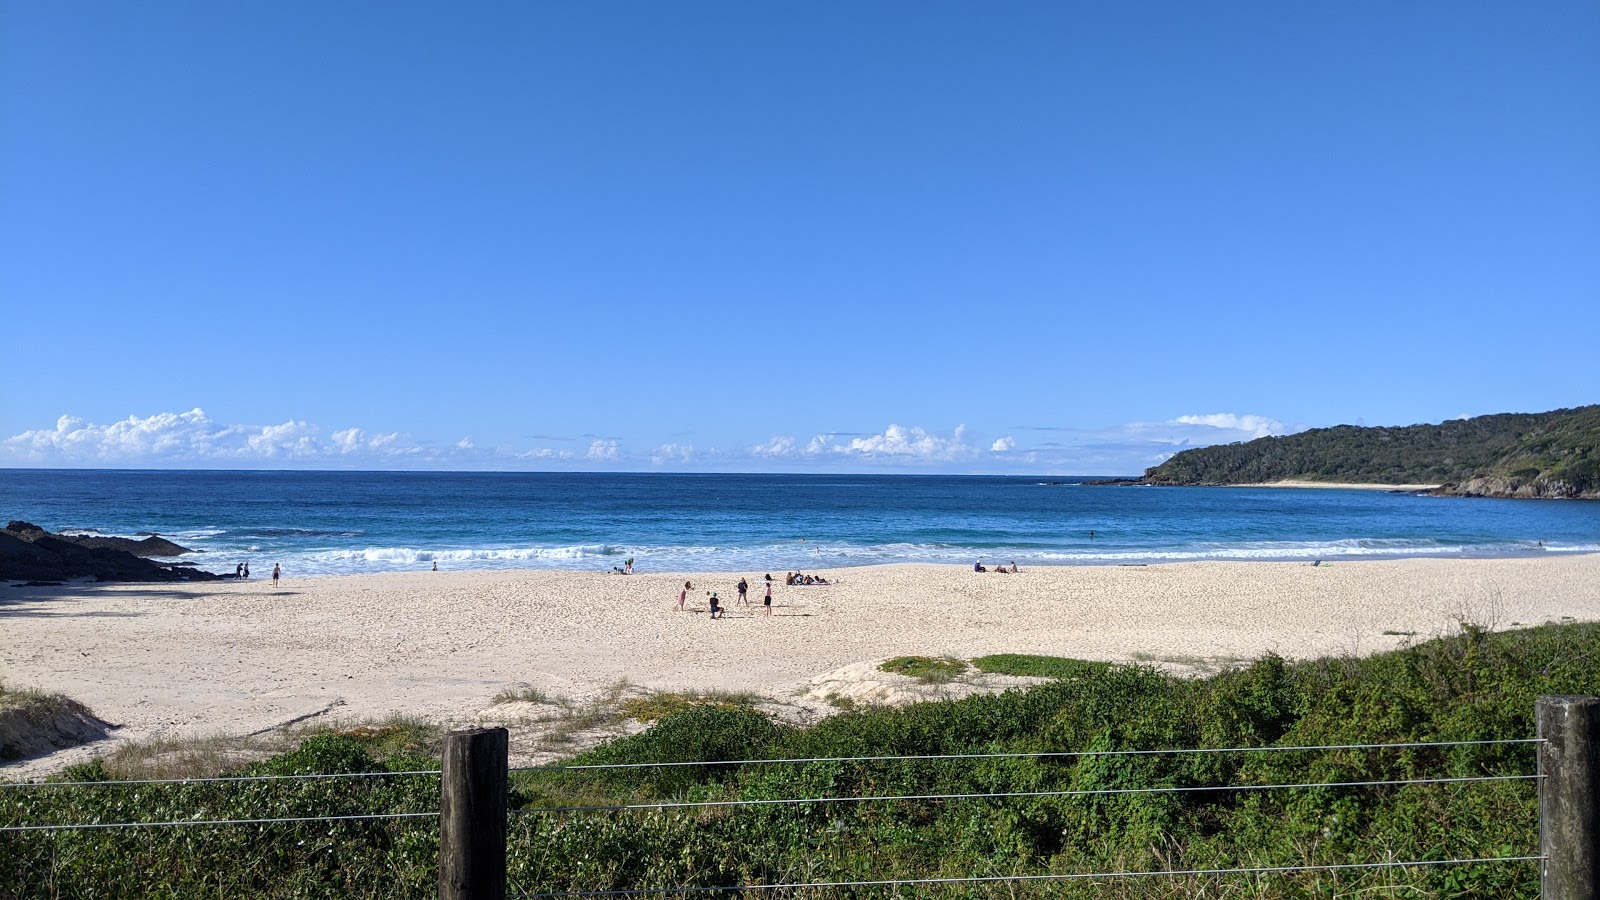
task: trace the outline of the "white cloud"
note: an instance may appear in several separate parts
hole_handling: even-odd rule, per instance
[[[751,455],[759,457],[789,457],[798,455],[798,451],[795,438],[791,436],[774,436],[768,442],[751,447],[749,451]]]
[[[976,458],[978,449],[966,443],[966,426],[961,424],[947,437],[916,427],[891,424],[882,433],[850,436],[848,440],[836,433],[815,434],[802,448],[794,436],[774,436],[766,442],[749,448],[750,456],[772,459],[796,459],[851,458],[888,461],[894,463],[920,463],[958,462]]]
[[[651,464],[657,466],[678,463],[689,463],[696,460],[697,454],[694,446],[670,443],[659,446],[652,451],[650,459]]]
[[[411,441],[400,432],[371,434],[356,426],[327,432],[315,424],[295,419],[272,425],[226,425],[213,420],[197,407],[184,413],[160,413],[146,417],[136,416],[101,426],[73,416],[60,416],[54,429],[30,430],[0,441],[0,463],[44,465],[103,465],[224,467],[269,464],[303,467],[321,465],[439,465],[471,458],[471,442],[446,451]]]
[[[551,448],[538,448],[515,454],[515,458],[522,459],[533,459],[548,460],[553,459],[566,460],[575,458],[576,454],[572,451],[563,449],[559,450]]]
[[[1251,439],[1289,433],[1289,429],[1280,421],[1256,415],[1239,415],[1231,413],[1217,413],[1215,414],[1181,416],[1174,420],[1174,424],[1195,425],[1226,431],[1240,432],[1249,435]]]
[[[951,438],[946,439],[918,427],[906,428],[892,423],[882,434],[855,438],[842,448],[835,448],[835,452],[877,456],[908,457],[933,460],[947,460],[970,451],[962,442],[966,426],[958,426]]]
[[[373,433],[356,426],[327,429],[301,418],[265,425],[220,423],[198,408],[183,412],[164,412],[100,425],[66,414],[51,426],[0,439],[0,466],[170,467],[217,468],[596,469],[646,461],[664,470],[725,466],[727,471],[789,469],[821,471],[915,468],[933,471],[997,471],[1072,474],[1133,474],[1186,448],[1241,441],[1299,430],[1263,415],[1228,413],[1184,415],[1164,422],[1137,422],[1092,429],[1015,424],[1010,433],[978,439],[963,425],[944,433],[892,423],[878,433],[822,432],[807,438],[781,434],[731,453],[685,443],[667,442],[636,458],[625,455],[621,438],[586,436],[587,444],[568,449],[481,446],[470,436],[435,444],[398,432]]]

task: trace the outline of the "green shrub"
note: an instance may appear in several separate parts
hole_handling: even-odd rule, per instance
[[[1064,679],[1081,677],[1102,672],[1111,667],[1109,663],[1085,661],[1061,657],[1025,654],[998,654],[975,658],[971,661],[973,666],[983,672],[1020,676]]]
[[[887,673],[904,675],[926,683],[945,683],[962,674],[967,670],[967,663],[951,657],[904,656],[888,660],[879,665],[879,670]]]

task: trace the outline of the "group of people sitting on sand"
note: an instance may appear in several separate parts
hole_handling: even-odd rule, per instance
[[[799,572],[787,572],[785,584],[790,586],[801,585],[828,585],[834,583],[821,576],[805,575]]]
[[[983,565],[980,559],[974,565],[973,572],[987,572],[992,571],[1000,573],[1016,573],[1019,571],[1016,564],[1013,560],[1009,566],[1003,565],[998,566],[991,570]]]
[[[633,574],[633,566],[634,560],[630,557],[625,561],[624,565],[620,567],[616,566],[612,567],[613,574],[624,574],[629,575]]]

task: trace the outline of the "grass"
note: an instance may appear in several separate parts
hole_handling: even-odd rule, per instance
[[[695,706],[709,706],[717,708],[750,708],[757,705],[761,698],[750,692],[711,691],[657,692],[639,697],[628,698],[622,701],[621,709],[628,717],[648,723]]]
[[[1092,662],[1060,657],[1026,654],[997,654],[975,658],[971,664],[981,672],[1017,676],[1061,679],[1081,677],[1102,672],[1110,665],[1106,663]]]
[[[520,685],[518,686],[505,688],[491,698],[491,705],[501,705],[520,702],[541,705],[558,705],[558,700],[551,695],[530,686]]]
[[[1180,654],[1160,655],[1137,651],[1129,655],[1135,660],[1140,663],[1174,666],[1204,675],[1215,675],[1243,665],[1247,661],[1241,657],[1229,656],[1206,657]]]
[[[113,751],[96,761],[110,777],[126,779],[160,779],[213,777],[259,761],[291,752],[308,740],[322,736],[341,737],[357,743],[379,761],[402,757],[438,755],[444,731],[442,727],[411,716],[395,715],[384,719],[310,724],[274,730],[259,735],[239,736],[216,735],[175,739],[158,737],[140,741],[120,742]]]
[[[880,671],[907,676],[927,684],[945,684],[968,671],[968,665],[962,660],[952,657],[903,656],[887,660],[878,667]]]
[[[15,709],[32,706],[50,699],[62,697],[58,694],[51,694],[31,688],[21,688],[7,685],[4,681],[0,681],[0,711]]]
[[[30,688],[9,687],[0,681],[0,760],[16,759],[105,737],[106,724],[95,718],[88,708],[65,695],[45,692]]]
[[[625,677],[608,686],[598,695],[581,704],[562,698],[554,699],[553,704],[561,710],[554,716],[535,720],[536,724],[548,725],[537,741],[538,748],[546,750],[559,750],[570,748],[583,734],[621,724],[627,717],[621,710],[622,697],[634,687]]]

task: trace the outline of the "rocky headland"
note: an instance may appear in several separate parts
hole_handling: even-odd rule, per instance
[[[170,559],[193,551],[157,536],[140,539],[76,534],[55,534],[29,522],[11,521],[0,534],[0,581],[57,582],[87,578],[104,582],[165,582],[214,580],[222,577],[186,564],[158,562],[151,558]]]
[[[1231,444],[1187,449],[1139,477],[1098,483],[1150,485],[1251,485],[1289,482],[1397,486],[1439,485],[1426,493],[1449,496],[1537,499],[1600,499],[1600,404],[1540,413],[1510,413],[1399,427],[1337,426]]]

